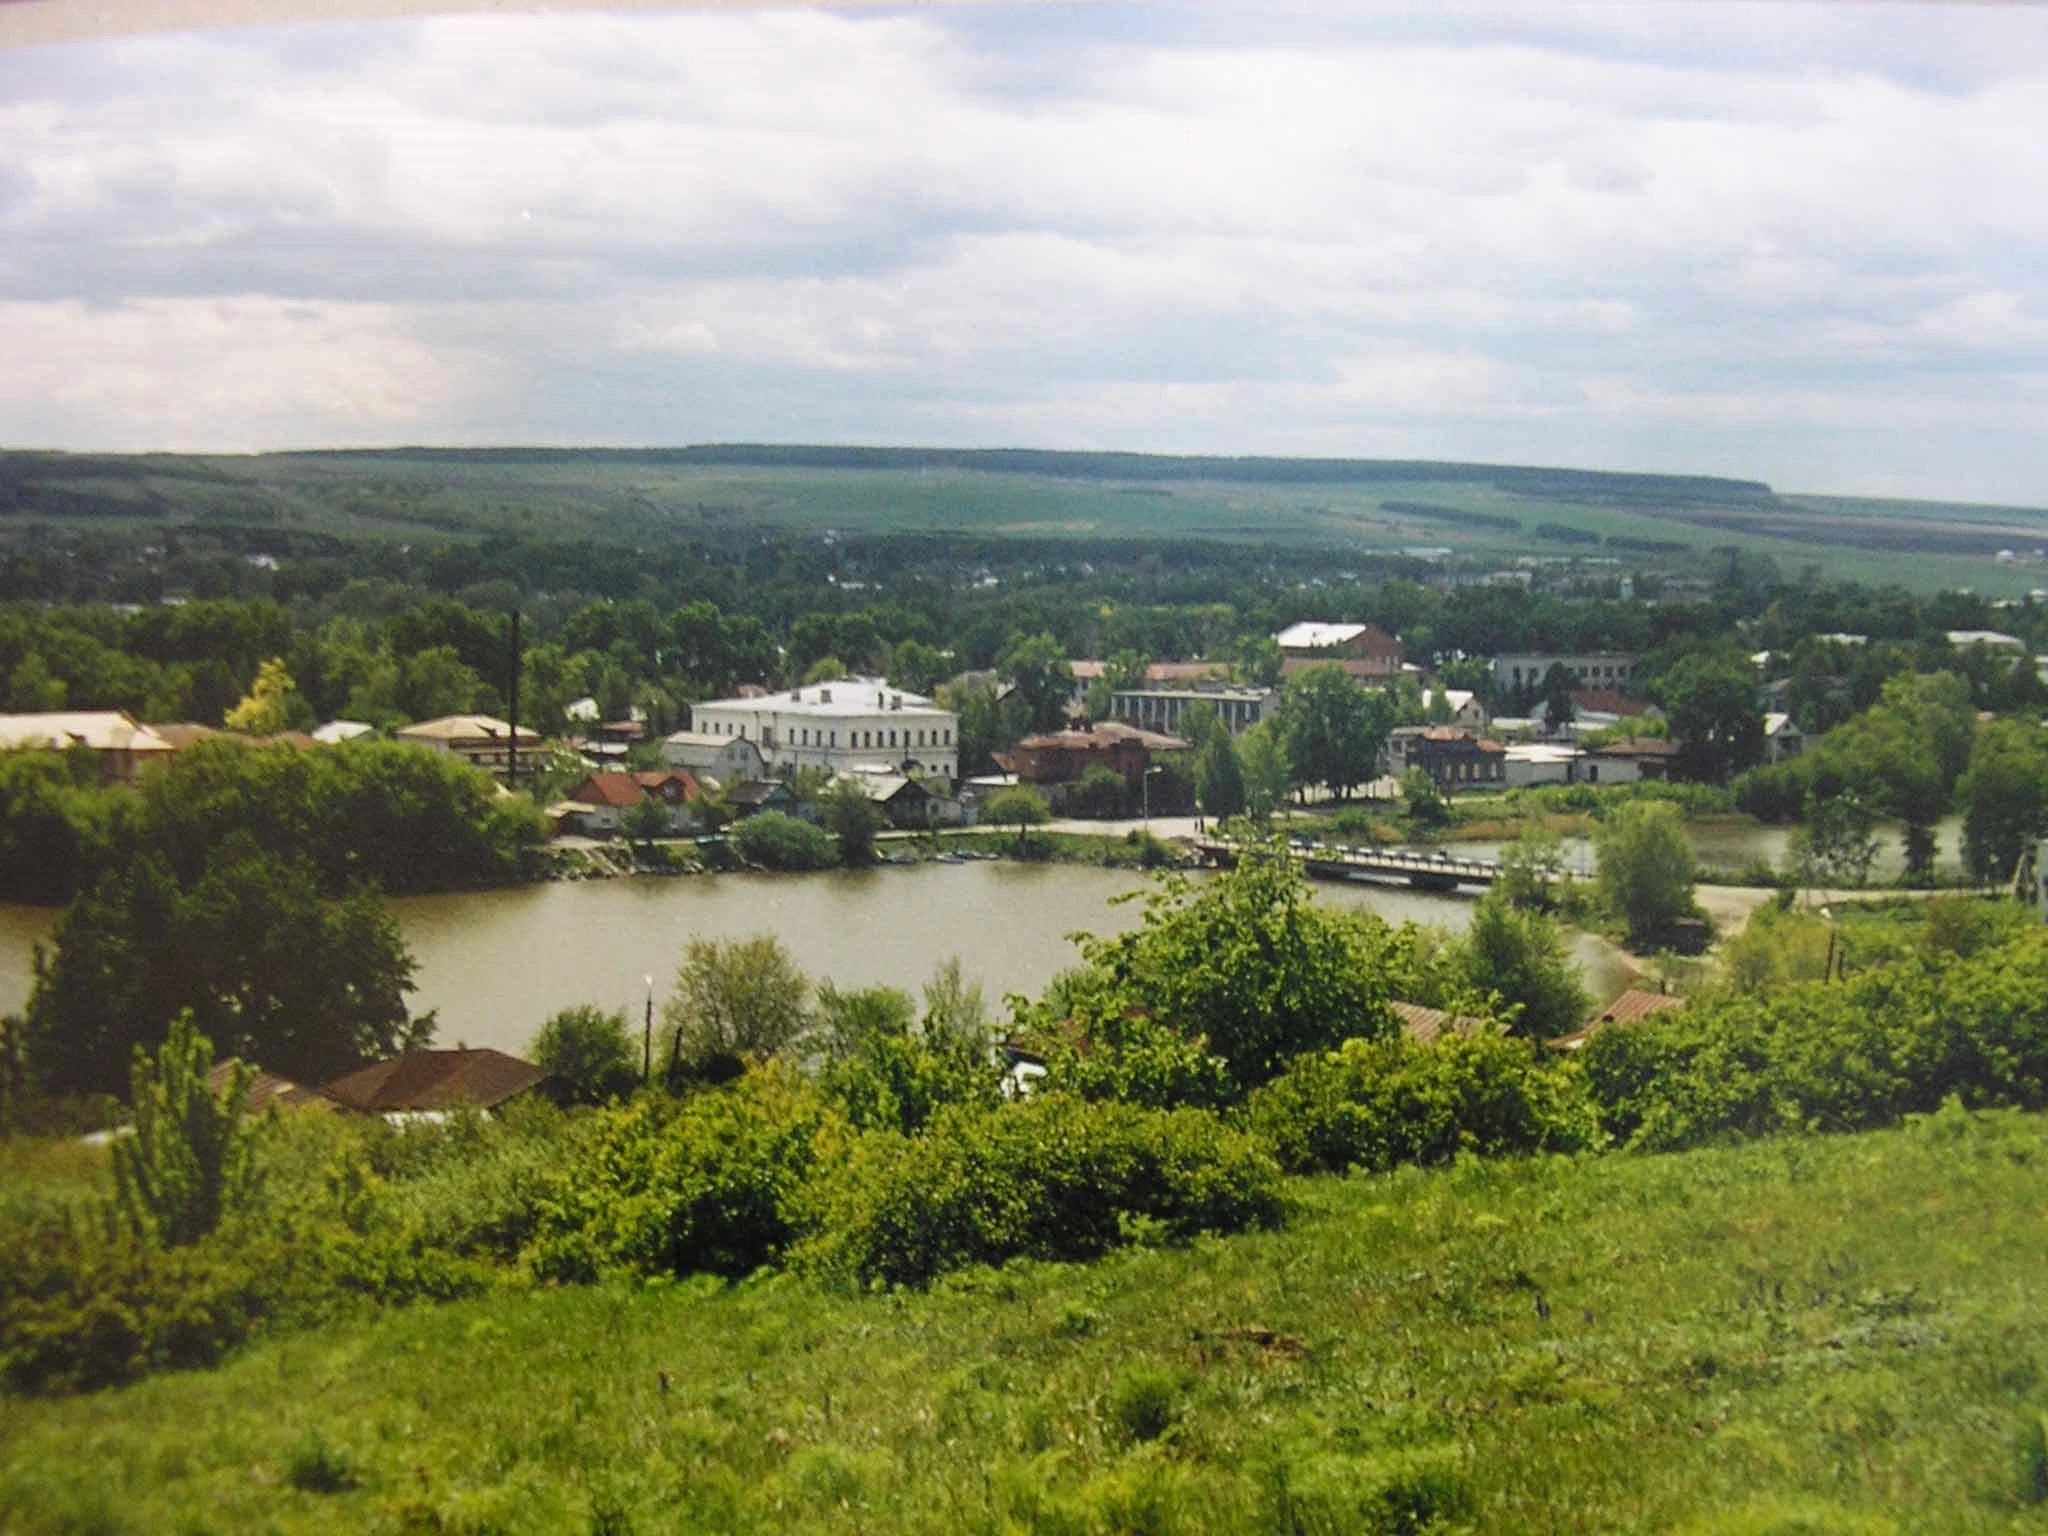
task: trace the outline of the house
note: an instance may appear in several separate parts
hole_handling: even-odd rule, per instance
[[[672,833],[686,831],[692,821],[689,805],[703,793],[694,777],[681,770],[631,772],[610,770],[589,774],[567,797],[580,809],[572,813],[580,831],[602,835],[621,830],[627,813],[650,797],[661,802],[667,812],[667,830]]]
[[[1977,646],[1982,646],[1989,650],[2001,650],[2024,654],[2027,649],[2025,642],[2017,637],[2000,632],[1984,630],[1952,630],[1944,632],[1947,643],[1955,649],[1964,650]]]
[[[1016,743],[1007,753],[994,754],[999,767],[1016,775],[1017,781],[1043,789],[1056,809],[1064,803],[1067,792],[1093,767],[1102,766],[1119,775],[1130,790],[1137,791],[1147,784],[1155,754],[1185,753],[1189,745],[1184,739],[1114,722],[1104,722],[1085,729],[1073,729],[1027,737]],[[1183,808],[1174,802],[1164,803],[1154,799],[1151,810],[1176,814]]]
[[[1354,678],[1390,679],[1401,673],[1404,652],[1400,640],[1374,625],[1361,623],[1335,623],[1304,621],[1289,626],[1272,636],[1283,656],[1283,673],[1289,675],[1314,665],[1336,664]]]
[[[335,720],[321,724],[311,733],[313,740],[323,745],[338,745],[344,742],[374,736],[376,728],[366,723],[343,720]]]
[[[1459,726],[1476,731],[1484,728],[1487,723],[1487,710],[1474,690],[1439,688],[1424,689],[1425,705],[1432,707],[1440,695],[1449,711],[1449,720],[1438,722]]]
[[[397,740],[449,753],[489,772],[502,775],[510,771],[515,743],[514,729],[509,723],[491,716],[473,714],[442,717],[403,727],[394,733]],[[543,741],[538,733],[521,726],[516,733],[516,749],[523,754],[536,754]]]
[[[1498,742],[1478,737],[1473,731],[1457,726],[1441,725],[1425,727],[1408,741],[1407,764],[1426,773],[1439,790],[1447,793],[1463,788],[1504,784],[1506,749]]]
[[[1245,688],[1199,687],[1153,687],[1113,691],[1111,698],[1110,718],[1141,728],[1170,735],[1179,735],[1187,710],[1200,702],[1213,709],[1230,735],[1238,735],[1261,721],[1279,703],[1277,690]]]
[[[873,773],[856,773],[842,779],[859,787],[880,810],[891,827],[902,830],[917,830],[936,825],[957,825],[962,818],[959,801],[936,794],[921,781],[900,775]]]
[[[1576,782],[1581,775],[1580,766],[1585,754],[1575,746],[1553,743],[1520,743],[1506,745],[1503,782],[1510,788],[1544,784],[1566,784]]]
[[[1573,734],[1606,729],[1624,722],[1639,719],[1651,720],[1664,718],[1662,711],[1654,705],[1631,698],[1611,688],[1573,690],[1570,695],[1573,712],[1572,719],[1567,729]]]
[[[748,739],[757,745],[769,771],[785,772],[816,765],[840,774],[871,767],[951,782],[957,775],[958,718],[922,696],[894,687],[878,677],[854,677],[751,698],[744,696],[692,706],[692,731],[724,740]]]
[[[1445,1035],[1470,1036],[1478,1027],[1479,1021],[1465,1016],[1455,1016],[1444,1010],[1403,1001],[1392,1001],[1389,1006],[1407,1037],[1418,1044],[1433,1044]]]
[[[796,814],[798,807],[796,797],[787,784],[777,780],[746,780],[727,786],[723,798],[735,814],[743,818],[768,809],[787,814]]]
[[[497,1050],[481,1048],[444,1050],[421,1049],[366,1066],[322,1085],[320,1092],[343,1107],[363,1113],[391,1116],[437,1115],[465,1108],[488,1111],[528,1092],[545,1080],[546,1074],[531,1064]]]
[[[282,1109],[298,1109],[333,1110],[337,1103],[317,1090],[306,1087],[259,1068],[251,1081],[244,1107],[244,1114],[260,1115],[274,1105]],[[236,1058],[227,1058],[213,1064],[206,1077],[207,1090],[217,1099],[225,1097],[233,1073],[242,1065]]]
[[[1491,663],[1496,700],[1512,697],[1530,698],[1540,693],[1552,666],[1562,666],[1583,688],[1603,688],[1626,692],[1632,679],[1637,658],[1630,654],[1600,652],[1592,653],[1503,653],[1493,657]]]
[[[0,715],[0,750],[43,750],[66,751],[79,747],[93,752],[97,758],[103,783],[133,783],[144,764],[168,760],[176,749],[148,726],[139,723],[124,712],[52,712]]]
[[[1678,754],[1678,746],[1667,740],[1652,738],[1630,738],[1595,750],[1588,754],[1583,765],[1584,782],[1596,784],[1621,784],[1647,780],[1669,779]]]
[[[1804,748],[1804,735],[1788,713],[1769,712],[1764,715],[1764,740],[1766,763],[1775,764],[1799,756]]]
[[[1666,1010],[1685,1006],[1685,998],[1666,993],[1630,988],[1622,992],[1580,1029],[1547,1041],[1549,1048],[1565,1051],[1577,1051],[1596,1033],[1605,1028],[1633,1024],[1641,1019]]]
[[[768,765],[758,745],[748,737],[730,737],[685,729],[671,734],[661,742],[662,761],[669,768],[688,771],[701,778],[708,775],[723,784],[768,778]]]

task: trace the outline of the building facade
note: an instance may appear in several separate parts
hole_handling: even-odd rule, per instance
[[[1213,708],[1230,734],[1236,736],[1263,720],[1278,703],[1278,691],[1242,688],[1149,688],[1118,690],[1112,694],[1111,718],[1147,730],[1178,736],[1187,710],[1200,702]]]
[[[1363,623],[1332,623],[1306,621],[1289,626],[1272,636],[1283,656],[1283,673],[1291,674],[1314,665],[1337,664],[1351,677],[1390,679],[1401,674],[1404,652],[1400,641],[1377,626]]]
[[[789,773],[804,767],[822,767],[836,774],[883,769],[951,781],[958,775],[958,718],[922,696],[894,687],[878,678],[851,678],[774,693],[702,703],[692,706],[691,736],[752,741],[771,772]]]
[[[1541,690],[1552,666],[1561,666],[1576,677],[1578,686],[1587,689],[1609,689],[1626,694],[1630,689],[1637,658],[1629,653],[1505,653],[1494,657],[1491,662],[1495,699]]]

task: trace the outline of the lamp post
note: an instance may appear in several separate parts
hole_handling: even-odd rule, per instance
[[[1142,812],[1145,830],[1149,833],[1149,784],[1152,776],[1165,770],[1161,766],[1148,764],[1141,776],[1141,790]]]
[[[645,989],[645,1006],[643,1036],[643,1084],[651,1082],[651,1050],[653,991],[654,979],[651,973],[644,976]]]

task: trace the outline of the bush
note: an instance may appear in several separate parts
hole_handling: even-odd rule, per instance
[[[837,864],[837,849],[831,836],[820,828],[778,811],[762,811],[739,823],[731,835],[731,843],[743,861],[765,869],[784,871],[806,871],[830,868]]]
[[[814,1270],[864,1283],[923,1284],[951,1269],[1019,1257],[1074,1261],[1096,1257],[1142,1230],[1173,1238],[1273,1223],[1282,1209],[1278,1170],[1263,1149],[1209,1115],[1193,1111],[1160,1112],[1054,1094],[997,1109],[954,1108],[943,1112],[917,1137],[881,1133],[863,1137],[821,1183],[816,1209],[820,1229],[798,1252],[799,1261]]]
[[[1289,1172],[1383,1170],[1402,1164],[1445,1162],[1463,1150],[1492,1156],[1580,1150],[1600,1143],[1599,1120],[1570,1063],[1544,1059],[1526,1042],[1483,1033],[1468,1037],[1448,1036],[1425,1046],[1402,1037],[1379,1041],[1350,1041],[1335,1052],[1304,1058],[1249,1101],[1248,1122]]]
[[[642,1060],[624,1013],[582,1005],[559,1011],[541,1026],[529,1048],[529,1059],[552,1079],[546,1088],[562,1103],[595,1104],[630,1095],[641,1079]]]
[[[525,1258],[536,1276],[553,1280],[589,1280],[607,1271],[680,1275],[702,1270],[737,1277],[776,1259],[801,1231],[803,1191],[823,1143],[847,1136],[845,1121],[820,1091],[787,1067],[774,1066],[751,1071],[728,1087],[704,1091],[674,1108],[648,1100],[602,1113],[585,1150],[559,1170],[539,1202],[537,1230]]]

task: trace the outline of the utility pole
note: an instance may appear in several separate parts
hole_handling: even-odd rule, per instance
[[[519,610],[515,607],[510,610],[509,641],[509,672],[508,697],[510,734],[507,777],[508,787],[516,788],[518,769],[519,691],[522,664]]]
[[[650,973],[644,976],[645,988],[645,1008],[643,1038],[643,1084],[651,1083],[651,1053],[653,990],[654,978]]]

